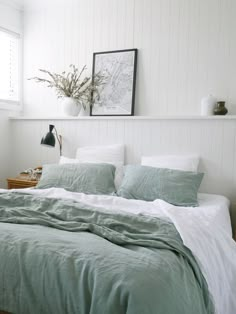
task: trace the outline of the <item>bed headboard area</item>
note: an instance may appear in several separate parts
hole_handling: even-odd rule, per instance
[[[221,194],[226,196],[231,200],[232,204],[236,204],[236,116],[216,117],[140,117],[98,117],[64,118],[10,118],[12,142],[11,176],[24,169],[52,162],[57,162],[59,158],[59,148],[49,149],[40,145],[41,138],[47,132],[49,124],[54,124],[63,139],[63,156],[74,157],[77,147],[91,145],[102,145],[120,143],[124,143],[126,148],[126,163],[140,163],[141,155],[168,154],[198,154],[201,158],[199,170],[205,173],[201,188],[202,192]]]

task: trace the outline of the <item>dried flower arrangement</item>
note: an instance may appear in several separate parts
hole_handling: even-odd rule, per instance
[[[44,83],[48,84],[47,87],[55,89],[57,94],[58,98],[70,97],[83,105],[84,109],[88,106],[86,105],[92,106],[95,99],[99,99],[99,88],[104,84],[106,80],[106,76],[99,73],[92,76],[83,76],[86,69],[85,65],[80,72],[76,66],[72,64],[69,66],[72,70],[68,72],[64,71],[61,74],[53,73],[47,70],[39,69],[39,71],[49,76],[49,79],[37,77],[30,78],[29,80],[34,80],[38,83]]]

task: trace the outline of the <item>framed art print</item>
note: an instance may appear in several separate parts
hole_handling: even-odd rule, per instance
[[[99,96],[92,100],[92,105],[90,111],[90,116],[127,116],[134,115],[135,91],[137,64],[137,57],[138,49],[128,49],[126,50],[122,50],[102,52],[97,52],[93,54],[93,76],[97,73],[101,73],[105,78],[104,84],[101,85],[98,89]]]

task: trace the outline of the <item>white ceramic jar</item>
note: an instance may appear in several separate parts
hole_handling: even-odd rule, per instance
[[[211,95],[207,95],[209,96],[202,98],[201,103],[201,115],[204,116],[214,115],[214,110],[216,106],[217,100],[216,98]]]

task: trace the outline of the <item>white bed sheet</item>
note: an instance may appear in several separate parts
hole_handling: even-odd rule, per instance
[[[198,262],[208,284],[209,290],[213,298],[217,314],[236,314],[236,245],[232,237],[232,233],[229,212],[229,200],[221,195],[199,194],[198,198],[200,206],[195,208],[187,207],[178,207],[161,200],[157,200],[150,202],[135,200],[129,200],[118,197],[110,196],[100,196],[69,192],[62,189],[52,188],[43,190],[27,189],[28,193],[44,197],[71,199],[107,209],[109,211],[124,211],[135,214],[141,214],[159,217],[173,221],[182,238],[185,245],[191,250]],[[26,189],[21,190],[11,190],[20,193],[25,193]],[[6,192],[6,190],[0,190],[0,192]]]
[[[204,276],[206,280],[215,305],[216,314],[236,314],[236,244],[232,237],[232,232],[229,211],[229,202],[224,196],[215,195],[199,194],[199,203],[200,207],[192,208],[176,207],[160,200],[153,201],[157,203],[173,222],[180,234],[184,244],[190,249],[198,262]]]

